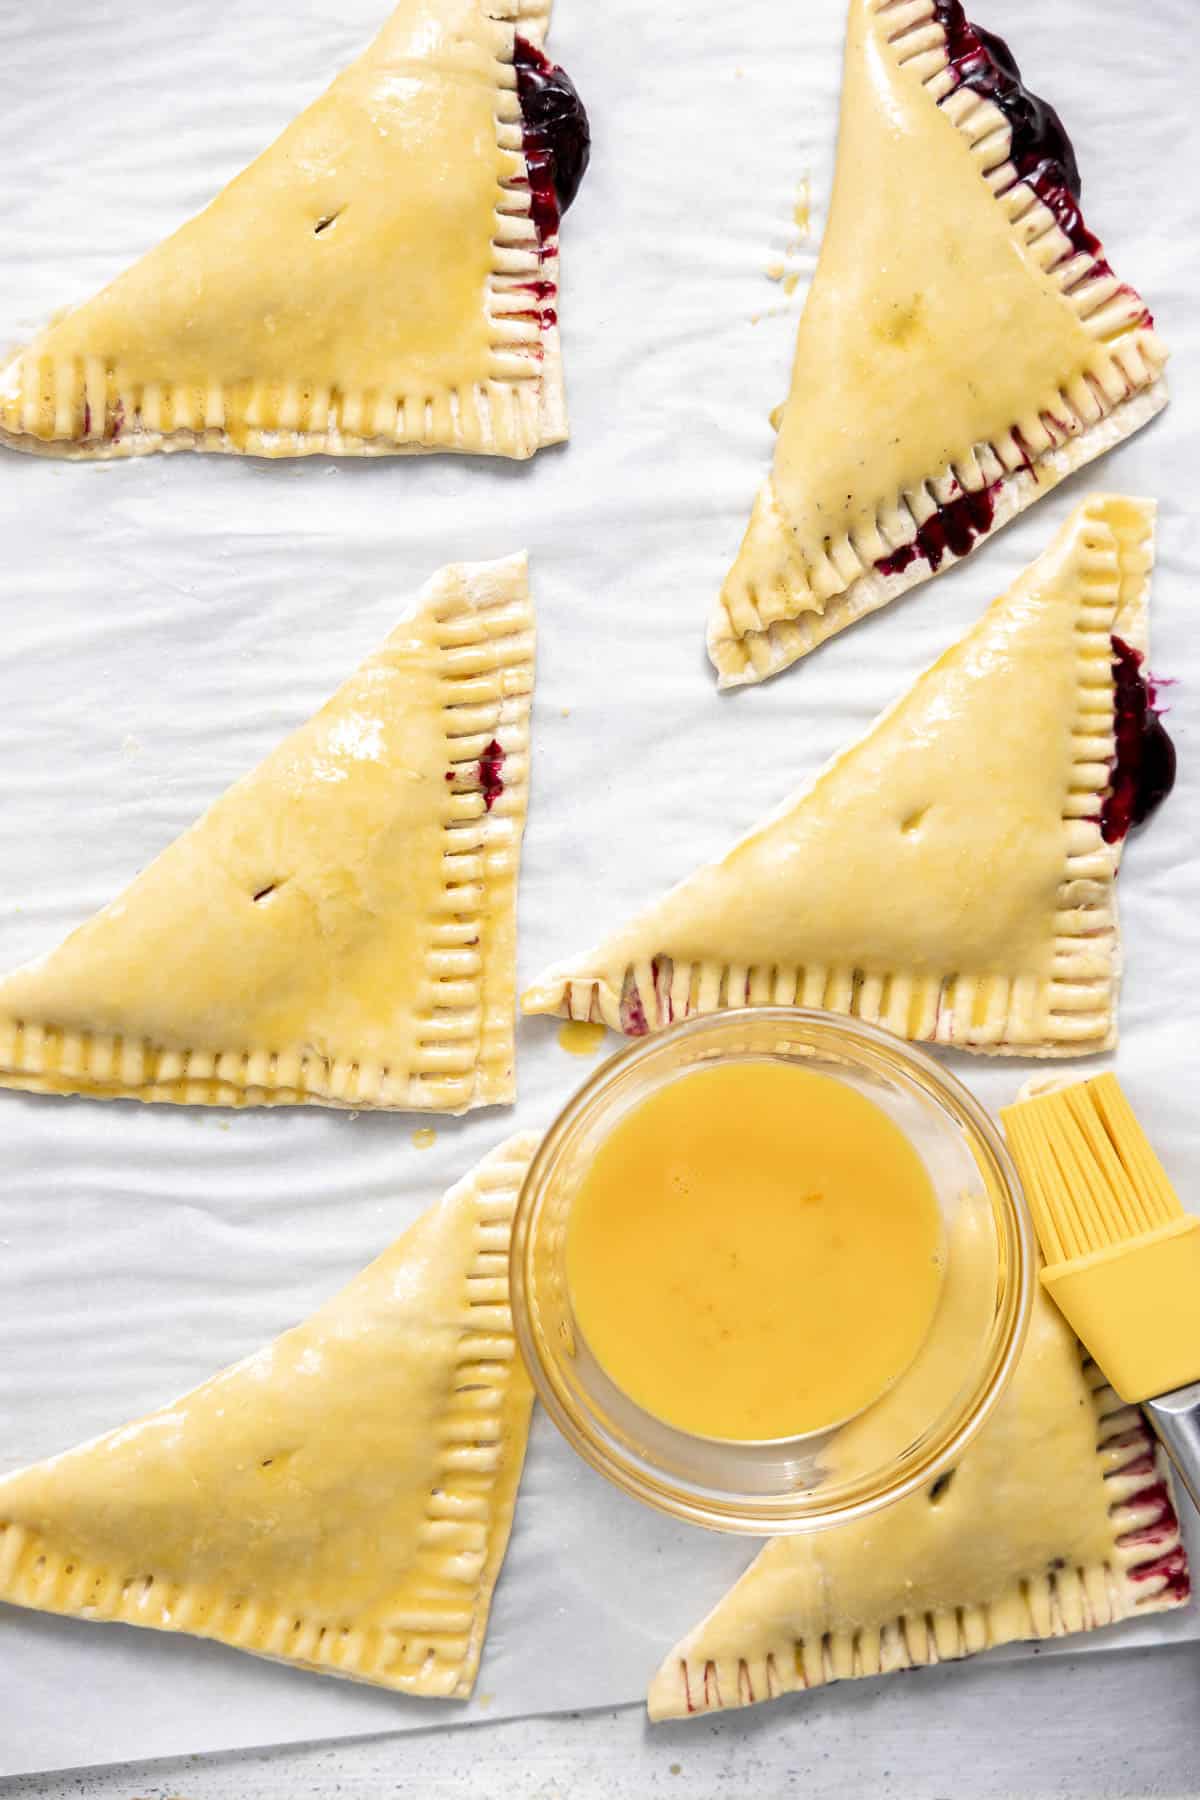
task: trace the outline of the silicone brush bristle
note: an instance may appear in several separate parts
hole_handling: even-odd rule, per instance
[[[1107,1074],[1004,1110],[1005,1128],[1022,1173],[1030,1206],[1047,1263],[1068,1262],[1153,1231],[1181,1216],[1184,1209],[1113,1074]]]

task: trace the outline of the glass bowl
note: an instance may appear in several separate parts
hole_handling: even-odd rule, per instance
[[[616,1054],[578,1091],[546,1134],[525,1179],[514,1222],[510,1283],[517,1338],[540,1398],[559,1429],[583,1458],[625,1492],[682,1520],[719,1530],[767,1535],[827,1527],[871,1512],[933,1482],[955,1464],[996,1405],[1019,1357],[1030,1315],[1035,1269],[1034,1239],[1020,1184],[996,1127],[963,1085],[925,1054],[883,1030],[828,1013],[781,1007],[734,1010],[692,1019]],[[571,1207],[596,1148],[623,1115],[661,1085],[697,1067],[738,1059],[786,1060],[851,1084],[880,1106],[902,1130],[925,1164],[943,1216],[945,1268],[935,1319],[915,1361],[879,1399],[847,1423],[795,1439],[735,1443],[690,1435],[644,1411],[609,1380],[576,1327],[564,1268]]]

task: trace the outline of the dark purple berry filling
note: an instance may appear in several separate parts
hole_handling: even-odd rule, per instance
[[[948,553],[960,558],[968,554],[977,539],[990,529],[994,515],[994,500],[999,483],[974,491],[964,491],[952,500],[941,505],[919,526],[915,539],[910,543],[899,547],[877,563],[878,570],[887,577],[901,573],[919,556],[929,562],[932,572],[937,572]]]
[[[1057,111],[1023,84],[1017,62],[1005,41],[967,20],[960,0],[934,0],[934,15],[945,31],[949,63],[958,83],[991,100],[1004,115],[1012,132],[1009,158],[1018,176],[1038,194],[1077,253],[1085,253],[1095,260],[1094,276],[1112,276],[1099,239],[1087,228],[1079,207],[1082,183],[1074,148]],[[1140,323],[1152,329],[1153,316],[1144,309]]]
[[[1056,109],[1024,86],[1015,58],[1005,41],[966,20],[960,0],[934,0],[934,15],[945,31],[948,60],[959,86],[967,87],[993,102],[1004,115],[1012,132],[1010,159],[1019,177],[1027,182],[1050,207],[1075,248],[1095,255],[1100,249],[1099,241],[1084,226],[1077,207],[1081,192],[1081,179],[1073,146]]]
[[[1143,656],[1116,635],[1112,637],[1116,751],[1109,792],[1103,805],[1100,822],[1105,843],[1119,843],[1134,826],[1142,825],[1170,794],[1176,778],[1176,751],[1156,709],[1156,688],[1143,671]]]
[[[1017,63],[1005,41],[966,19],[961,0],[933,0],[934,16],[945,33],[948,62],[958,87],[966,87],[992,101],[1004,116],[1011,130],[1010,160],[1018,176],[1032,188],[1051,211],[1076,252],[1086,253],[1095,260],[1094,276],[1112,275],[1098,239],[1087,229],[1080,211],[1081,179],[1074,148],[1056,109],[1024,86]],[[940,508],[920,528],[913,543],[899,547],[876,565],[885,577],[901,573],[919,558],[925,558],[936,573],[948,552],[961,557],[991,528],[997,484],[976,493],[965,493]],[[1147,310],[1139,321],[1149,329],[1154,321]]]
[[[570,78],[536,47],[518,35],[514,55],[518,92],[523,118],[524,154],[529,173],[532,218],[543,246],[556,236],[562,216],[570,207],[578,191],[590,159],[590,131],[586,110]]]
[[[479,777],[486,811],[490,813],[499,797],[503,794],[505,786],[502,774],[507,755],[502,747],[494,738],[486,747],[479,760]]]

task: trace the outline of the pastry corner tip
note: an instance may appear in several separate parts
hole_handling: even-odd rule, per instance
[[[675,1650],[663,1662],[649,1684],[646,1696],[646,1711],[648,1722],[652,1725],[662,1724],[691,1717],[694,1712],[707,1709],[692,1707],[689,1696],[686,1662]]]
[[[706,634],[706,650],[709,663],[716,677],[717,692],[723,692],[749,684],[755,680],[753,664],[741,650],[736,639],[731,636],[729,625],[722,603],[719,599],[713,609]]]
[[[523,991],[519,998],[519,1011],[521,1016],[528,1017],[552,1015],[561,1009],[562,983],[550,981],[544,978]]]

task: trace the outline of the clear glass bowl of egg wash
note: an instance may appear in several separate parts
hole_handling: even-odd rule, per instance
[[[524,1182],[514,1227],[510,1288],[519,1343],[540,1396],[562,1433],[588,1462],[629,1494],[679,1518],[715,1529],[765,1535],[835,1525],[933,1485],[953,1467],[998,1401],[1020,1353],[1032,1303],[1035,1245],[1019,1182],[996,1128],[965,1087],[927,1055],[878,1028],[800,1008],[754,1008],[695,1018],[617,1054],[575,1095],[546,1135]]]

